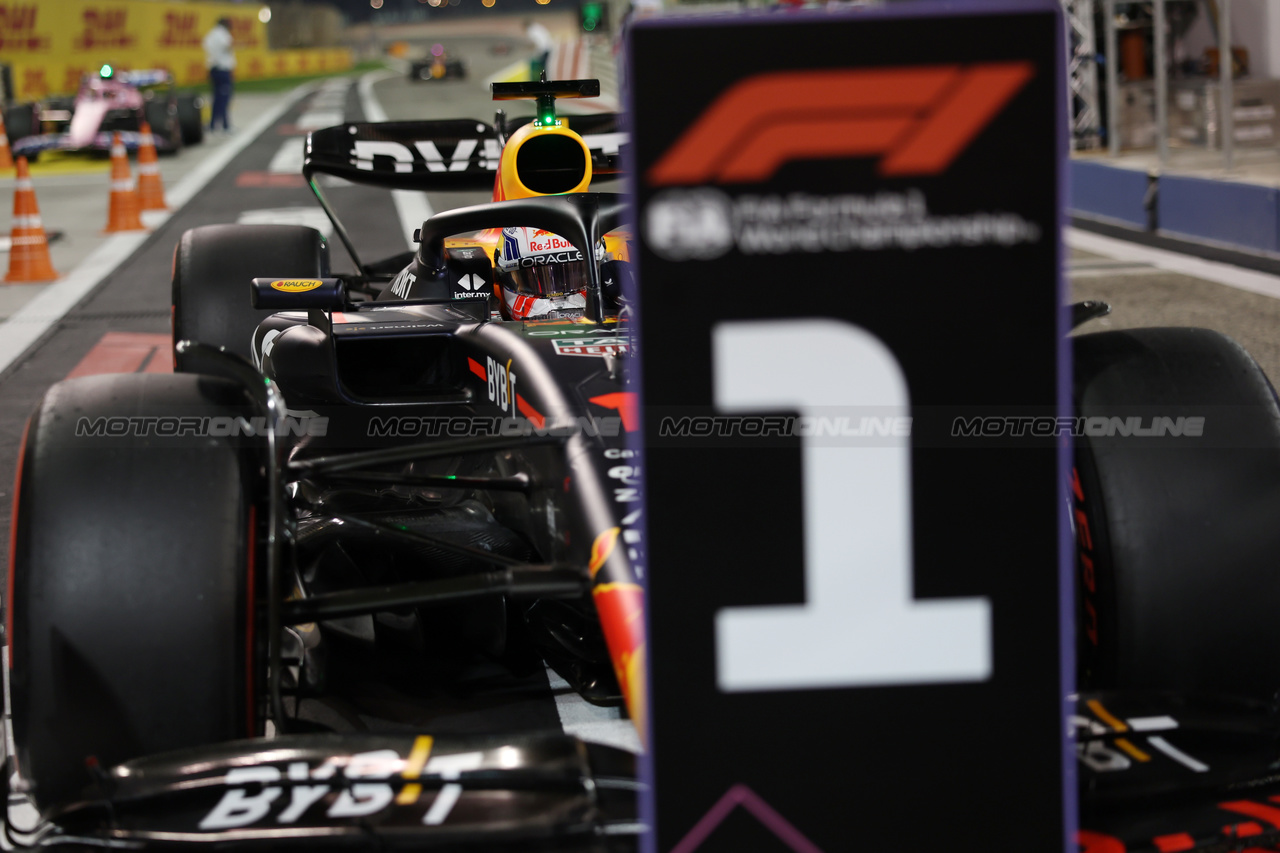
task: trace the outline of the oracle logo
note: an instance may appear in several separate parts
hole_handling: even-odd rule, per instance
[[[645,174],[651,186],[748,183],[767,181],[782,165],[795,160],[835,159],[879,156],[878,172],[885,177],[929,176],[943,173],[1034,75],[1033,64],[1026,61],[863,69],[767,72],[741,80],[720,95]]]

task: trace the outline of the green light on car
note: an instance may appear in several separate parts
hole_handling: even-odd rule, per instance
[[[113,76],[114,71],[111,65],[105,64],[101,66],[99,73],[101,78],[109,78]]]

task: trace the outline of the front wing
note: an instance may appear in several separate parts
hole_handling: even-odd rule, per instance
[[[137,131],[120,131],[108,132],[104,131],[96,134],[89,146],[73,146],[68,133],[51,133],[24,137],[12,144],[12,156],[27,156],[53,150],[66,151],[95,151],[110,152],[113,142],[113,134],[118,133],[126,150],[134,152],[140,147],[141,134]],[[173,148],[173,144],[168,138],[153,133],[153,139],[157,150],[166,151]]]
[[[502,737],[348,734],[303,734],[241,741],[135,759],[101,773],[82,801],[47,812],[33,843],[42,846],[76,843],[98,846],[225,844],[312,849],[319,843],[397,848],[451,849],[482,844],[486,850],[541,849],[596,851],[634,850],[641,827],[636,818],[635,758],[629,753],[556,733]]]

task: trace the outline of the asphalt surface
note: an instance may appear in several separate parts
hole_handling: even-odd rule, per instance
[[[1241,343],[1253,356],[1274,383],[1280,378],[1280,300],[1187,275],[1170,272],[1144,263],[1125,263],[1087,252],[1075,251],[1072,258],[1069,278],[1073,301],[1100,299],[1113,307],[1112,314],[1081,326],[1080,333],[1140,327],[1165,326],[1195,326],[1221,331]]]

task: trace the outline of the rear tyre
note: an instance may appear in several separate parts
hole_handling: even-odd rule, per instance
[[[1214,331],[1185,328],[1154,328],[1086,335],[1074,338],[1076,413],[1088,419],[1085,429],[1096,432],[1136,417],[1148,428],[1154,419],[1203,418],[1203,434],[1146,438],[1090,436],[1077,441],[1076,519],[1079,568],[1081,684],[1086,688],[1147,689],[1226,693],[1269,699],[1280,689],[1280,635],[1272,625],[1280,600],[1280,409],[1266,376],[1239,344]]]
[[[3,112],[6,134],[11,146],[19,139],[36,134],[35,105],[30,103],[13,105],[7,108]],[[28,155],[28,160],[35,159]]]
[[[103,768],[143,755],[256,734],[249,646],[253,555],[252,458],[230,438],[157,436],[159,420],[148,435],[111,435],[141,418],[164,419],[246,416],[243,392],[234,384],[207,376],[124,374],[87,377],[62,382],[49,389],[31,420],[21,452],[9,613],[12,715],[19,768],[41,810],[80,799],[91,780],[85,763],[92,756]]]
[[[167,145],[157,144],[157,153],[168,155],[177,154],[182,149],[183,137],[179,125],[176,106],[170,98],[157,98],[146,102],[144,108],[144,116],[158,142],[162,140],[167,141]]]
[[[191,93],[185,93],[177,95],[177,116],[181,137],[184,145],[192,145],[203,142],[204,127],[202,111],[203,105],[203,99],[199,94]]]
[[[172,287],[174,342],[186,339],[222,348],[252,362],[252,336],[259,323],[274,312],[252,308],[250,283],[254,277],[315,278],[327,276],[329,268],[328,245],[318,230],[309,227],[290,225],[234,225],[205,226],[185,231],[176,249]],[[175,354],[175,365],[178,372],[188,369],[184,356]]]

